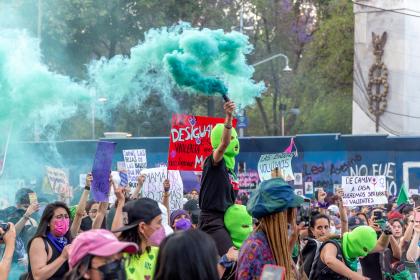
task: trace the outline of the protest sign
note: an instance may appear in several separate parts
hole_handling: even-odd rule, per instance
[[[69,183],[68,177],[66,172],[62,169],[50,167],[47,166],[46,169],[49,186],[50,186],[53,193],[59,194],[68,193]]]
[[[210,138],[211,131],[216,124],[220,123],[224,123],[224,118],[218,118],[187,115],[180,115],[176,114],[172,116],[172,123],[168,156],[168,170],[181,170],[202,171],[202,166],[206,157],[210,155],[213,149],[211,145]],[[236,127],[236,118],[233,122],[233,126]]]
[[[87,173],[86,175],[86,173],[84,174],[79,174],[79,186],[80,188],[84,188],[86,184]]]
[[[91,191],[94,201],[99,202],[108,202],[109,198],[110,187],[109,180],[111,172],[112,160],[116,144],[117,143],[111,142],[99,141],[98,143],[92,170],[93,180],[91,188]]]
[[[302,173],[294,173],[294,177],[295,177],[294,181],[294,185],[295,185],[299,186],[303,184],[303,178]]]
[[[271,179],[271,171],[277,167],[282,173],[284,177],[285,181],[290,181],[294,180],[294,175],[293,173],[291,161],[294,155],[293,153],[278,153],[274,154],[265,154],[260,157],[258,164],[258,173],[261,181],[263,181]]]
[[[117,161],[117,171],[126,171],[126,169],[125,162],[123,161]]]
[[[124,187],[126,187],[128,184],[128,176],[126,172],[121,171],[119,172],[120,180],[119,186]]]
[[[305,182],[304,187],[305,185],[305,194],[308,195],[312,195],[314,191],[313,188],[313,182],[311,181],[307,181],[309,182]]]
[[[145,181],[142,188],[143,197],[147,197],[155,200],[161,202],[162,200],[164,190],[163,189],[163,184],[164,180],[168,177],[171,186],[170,191],[170,210],[171,212],[175,210],[183,208],[182,202],[183,196],[183,183],[179,171],[167,171],[167,168],[163,167],[158,167],[160,168],[143,169],[141,173],[145,175]]]
[[[249,170],[246,172],[238,173],[237,176],[238,176],[239,184],[239,188],[242,189],[255,189],[257,186],[259,182],[258,172],[256,171]]]
[[[386,180],[385,176],[342,176],[342,186],[344,193],[343,198],[343,202],[344,206],[350,206],[373,205],[384,204],[388,203],[386,192]]]
[[[123,153],[125,165],[125,169],[127,172],[128,177],[128,181],[131,187],[135,187],[137,182],[137,179],[140,174],[141,170],[147,167],[147,163],[146,150],[144,149],[137,149],[133,150],[123,150]]]

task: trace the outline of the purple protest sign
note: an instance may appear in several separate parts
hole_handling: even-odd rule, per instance
[[[92,170],[93,180],[92,184],[91,191],[94,201],[99,202],[108,202],[110,189],[109,179],[111,171],[112,161],[116,143],[112,142],[99,141],[98,143],[94,161]]]

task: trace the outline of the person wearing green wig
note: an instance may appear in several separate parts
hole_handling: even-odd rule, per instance
[[[239,153],[239,143],[235,129],[232,127],[233,115],[235,108],[235,104],[231,101],[224,103],[224,110],[226,115],[224,124],[218,124],[212,129],[210,137],[213,151],[204,161],[201,182],[201,188],[199,198],[199,204],[201,211],[199,222],[199,229],[209,234],[216,242],[219,255],[223,257],[233,245],[231,238],[224,224],[224,216],[227,209],[234,204],[236,197],[235,189],[239,186],[237,178],[234,172],[235,162],[235,158]]]
[[[314,280],[335,279],[352,279],[350,280],[368,279],[357,272],[357,266],[358,258],[366,257],[370,253],[380,250],[383,246],[383,240],[377,240],[377,235],[374,229],[368,226],[359,226],[352,231],[344,234],[340,241],[331,240],[324,242],[319,251],[320,252],[319,259],[315,260],[315,266],[309,278]]]

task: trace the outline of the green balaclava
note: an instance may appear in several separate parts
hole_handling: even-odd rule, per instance
[[[368,255],[375,247],[377,243],[377,235],[374,229],[368,226],[359,226],[349,233],[345,233],[343,237],[342,244],[343,254],[346,259],[354,259],[360,257],[364,257]]]
[[[234,204],[227,209],[225,213],[224,220],[225,226],[229,233],[233,243],[236,248],[239,249],[244,241],[248,238],[249,234],[252,232],[253,228],[252,218],[247,211],[246,207],[243,205]]]
[[[224,154],[224,158],[226,165],[228,169],[233,171],[235,166],[235,158],[239,153],[239,149],[240,149],[238,137],[236,130],[232,127],[231,138],[232,136],[230,143],[227,148]],[[224,129],[224,124],[218,124],[212,129],[211,134],[211,144],[213,149],[217,149],[221,143],[223,131]]]

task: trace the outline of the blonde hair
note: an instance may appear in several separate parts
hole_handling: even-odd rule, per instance
[[[274,258],[277,265],[286,268],[286,280],[297,279],[293,272],[292,259],[292,253],[289,248],[288,229],[288,223],[292,224],[296,220],[295,213],[291,208],[282,212],[272,214],[268,216],[263,217],[260,221],[260,223],[257,229],[264,232],[266,236]]]

